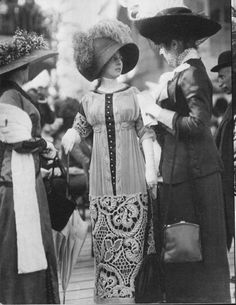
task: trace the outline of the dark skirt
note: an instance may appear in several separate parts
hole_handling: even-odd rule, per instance
[[[165,285],[167,302],[180,303],[230,303],[230,296],[229,279],[230,279],[227,255],[224,209],[222,190],[222,186],[220,174],[216,173],[211,175],[194,180],[193,189],[191,184],[188,182],[173,185],[172,190],[172,199],[168,213],[168,219],[167,223],[173,223],[182,220],[193,222],[200,220],[203,256],[203,261],[196,263],[169,263],[164,265],[165,275]],[[169,185],[163,184],[160,189],[161,193],[161,217],[162,221],[169,199]],[[193,203],[198,203],[197,213],[200,211],[200,217],[195,215]]]
[[[36,181],[36,187],[40,213],[42,236],[48,264],[48,269],[41,271],[25,274],[17,274],[17,257],[16,234],[15,220],[13,198],[13,192],[12,187],[0,186],[0,269],[0,303],[11,304],[52,304],[59,303],[58,281],[57,276],[57,270],[49,215],[45,190],[40,175]]]

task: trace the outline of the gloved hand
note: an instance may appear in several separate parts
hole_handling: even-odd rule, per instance
[[[45,150],[43,151],[42,156],[47,159],[54,159],[56,157],[57,153],[57,151],[53,144],[50,142],[46,142],[47,144],[47,146]]]
[[[145,161],[146,167],[145,174],[146,180],[148,187],[151,191],[153,199],[157,198],[156,197],[157,179],[157,174],[154,157],[154,151],[153,142],[151,138],[147,138],[143,140],[142,145],[145,157]]]
[[[74,145],[76,141],[79,142],[81,141],[81,139],[78,133],[74,128],[69,128],[62,138],[61,146],[62,145],[63,147],[66,155],[67,154],[72,150]]]
[[[149,189],[150,189],[153,200],[154,199],[156,198],[157,190],[157,175],[156,171],[154,167],[149,167],[151,166],[146,165],[146,170],[145,175],[147,184]]]

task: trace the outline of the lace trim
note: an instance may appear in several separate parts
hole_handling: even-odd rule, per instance
[[[73,128],[76,129],[81,137],[86,137],[92,132],[92,128],[91,126],[87,121],[86,117],[81,114],[78,112],[74,120],[73,124]]]
[[[199,59],[200,57],[196,49],[192,48],[187,48],[189,49],[186,49],[179,55],[177,60],[177,64],[180,65],[191,59]]]
[[[137,193],[137,194],[113,196],[91,197],[90,208],[92,223],[92,232],[94,240],[94,250],[96,262],[96,273],[95,294],[99,299],[122,298],[134,298],[134,281],[143,257],[143,249],[145,232],[147,220],[147,205],[148,203],[147,194]]]

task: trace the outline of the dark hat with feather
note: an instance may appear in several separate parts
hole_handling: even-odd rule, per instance
[[[135,67],[138,61],[139,56],[139,52],[138,48],[132,39],[130,29],[128,26],[117,20],[102,20],[94,26],[87,32],[77,32],[74,36],[73,45],[74,43],[74,58],[79,71],[87,80],[92,81],[99,78],[104,67],[115,53],[118,51],[122,54],[123,67],[122,74],[127,73]]]

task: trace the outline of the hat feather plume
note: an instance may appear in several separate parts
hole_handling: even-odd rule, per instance
[[[83,32],[76,32],[73,38],[74,57],[78,70],[82,69],[80,68],[85,68],[85,69],[89,67],[93,58],[93,53],[92,42],[87,33]]]
[[[93,39],[100,38],[104,37],[109,38],[121,44],[128,43],[132,42],[131,31],[129,27],[123,23],[117,20],[113,19],[106,19],[97,23],[94,27],[90,29],[90,34]]]
[[[93,43],[94,39],[99,38],[105,38],[103,37],[109,38],[119,43],[123,44],[133,42],[131,35],[131,31],[129,27],[123,23],[117,20],[110,19],[106,19],[100,21],[86,32],[79,31],[75,33],[73,38],[74,58],[78,71],[88,70],[93,68],[94,60],[94,54]]]

